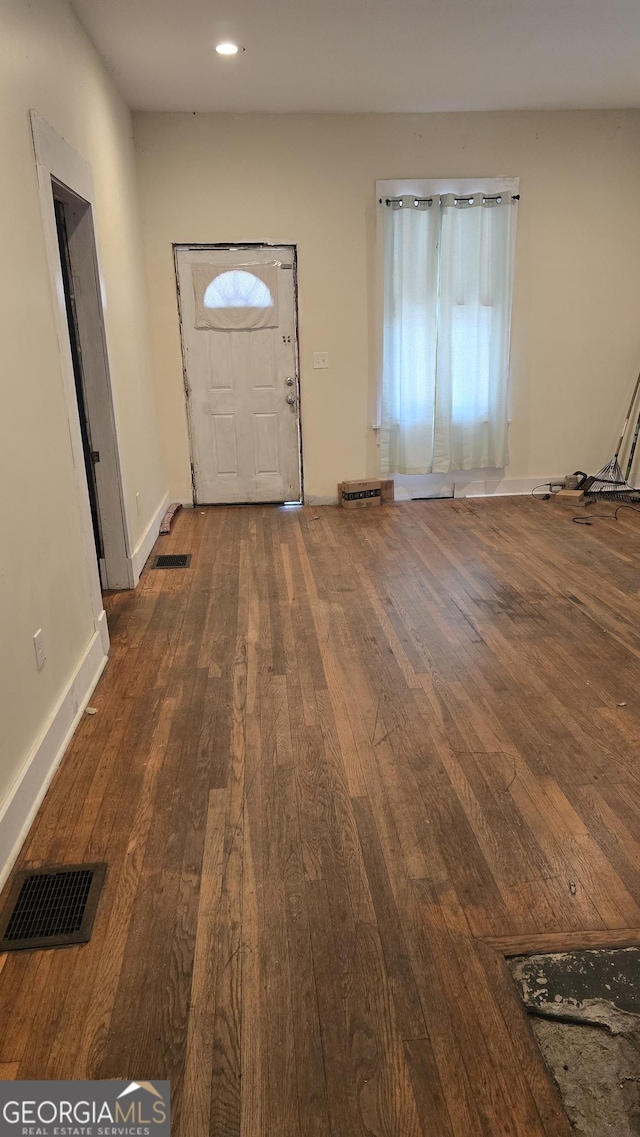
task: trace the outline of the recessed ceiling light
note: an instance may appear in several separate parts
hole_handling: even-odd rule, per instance
[[[234,55],[245,49],[236,44],[231,42],[224,42],[216,45],[216,53],[223,55]]]

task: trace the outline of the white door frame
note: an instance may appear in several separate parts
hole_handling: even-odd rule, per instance
[[[133,586],[130,552],[123,505],[122,482],[106,346],[102,321],[101,280],[95,223],[95,195],[91,165],[33,109],[30,115],[40,202],[64,389],[85,558],[86,571],[95,628],[100,631],[106,652],[109,642],[92,521],[81,434],[54,206],[53,182],[58,183],[92,207],[78,248],[87,272],[94,271],[100,317],[96,322],[94,305],[93,326],[89,325],[91,349],[86,378],[94,387],[92,428],[99,432],[104,473],[110,489],[100,497],[100,516],[105,545],[107,578],[104,585],[109,588],[128,588]],[[91,320],[87,303],[86,320]]]
[[[293,267],[294,341],[298,402],[298,432],[300,483],[300,501],[304,502],[304,477],[302,431],[302,407],[299,350],[298,289],[297,264],[297,244],[289,241],[270,242],[219,242],[213,243],[181,242],[173,244],[174,262],[183,371],[183,382],[189,451],[192,498],[193,506],[197,505],[194,460],[194,446],[189,395],[189,386],[183,329],[183,321],[180,292],[178,254],[183,251],[207,251],[222,250],[227,251],[264,250],[286,248],[291,250]]]

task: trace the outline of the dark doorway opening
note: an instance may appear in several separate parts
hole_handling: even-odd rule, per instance
[[[105,588],[104,569],[104,544],[101,526],[98,493],[95,466],[100,459],[99,451],[94,448],[91,436],[91,427],[88,414],[85,378],[83,370],[78,319],[70,254],[67,211],[68,207],[64,201],[54,195],[54,205],[68,328],[78,410],[95,545],[102,587]]]

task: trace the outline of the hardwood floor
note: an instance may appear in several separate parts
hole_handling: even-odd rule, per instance
[[[0,1078],[170,1078],[175,1134],[191,1137],[567,1137],[570,1131],[509,978],[502,954],[563,946],[640,942],[640,519],[624,512],[618,524],[572,525],[572,510],[524,498],[412,503],[378,510],[223,508],[183,512],[155,550],[193,553],[185,571],[146,571],[137,591],[108,598],[112,658],[92,701],[99,713],[83,720],[34,824],[18,866],[106,859],[110,868],[91,943],[79,948],[0,956]]]

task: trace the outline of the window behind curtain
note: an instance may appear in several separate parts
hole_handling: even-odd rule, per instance
[[[416,474],[503,466],[508,463],[507,435],[509,346],[516,208],[512,195],[518,190],[515,180],[483,180],[472,183],[410,183],[411,193],[390,195],[387,183],[378,183],[383,235],[382,361],[380,423],[381,468],[385,472]]]

